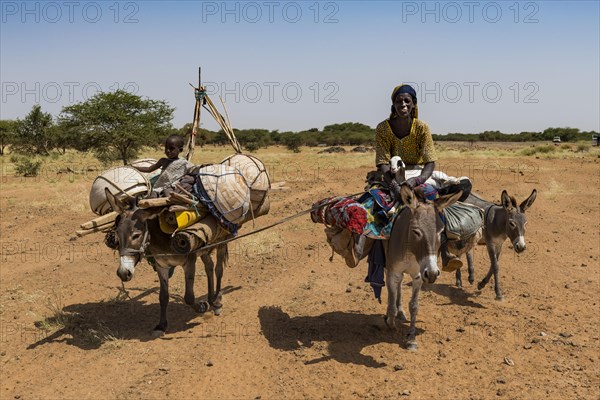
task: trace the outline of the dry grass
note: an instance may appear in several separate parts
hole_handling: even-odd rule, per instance
[[[65,310],[60,296],[54,295],[48,298],[46,307],[49,313],[46,317],[35,322],[35,326],[48,334],[59,332],[63,334],[69,334],[78,340],[91,345],[106,345],[106,349],[119,349],[127,342],[112,331],[100,320],[91,321],[86,319],[81,315],[77,313]]]
[[[564,195],[568,194],[568,193],[561,184],[557,182],[554,178],[552,178],[548,181],[547,185],[548,187],[544,192],[543,190],[543,195],[550,200],[555,200],[561,196]]]

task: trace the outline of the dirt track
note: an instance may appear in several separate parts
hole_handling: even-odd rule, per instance
[[[539,196],[528,214],[527,251],[519,257],[505,245],[500,264],[504,302],[494,300],[493,283],[481,291],[465,282],[465,290],[456,288],[450,273],[421,293],[416,354],[404,349],[407,323],[396,333],[384,326],[385,290],[381,306],[373,297],[371,288],[363,282],[367,263],[349,270],[338,256],[332,263],[322,228],[305,217],[233,244],[230,249],[230,265],[226,271],[223,315],[197,314],[183,303],[183,274],[179,268],[172,279],[168,334],[158,340],[151,337],[151,329],[158,321],[158,282],[154,271],[144,262],[127,288],[133,300],[118,300],[117,257],[101,243],[101,234],[70,241],[79,224],[93,217],[86,204],[92,177],[28,179],[3,176],[1,199],[2,263],[0,273],[0,398],[61,398],[370,398],[497,398],[600,398],[599,318],[600,254],[600,158],[592,157],[546,159],[507,157],[492,160],[467,155],[444,159],[449,174],[471,175],[476,192],[497,202],[504,187],[521,201],[537,187]],[[271,193],[271,214],[256,221],[260,227],[311,206],[311,202],[333,195],[360,191],[373,154],[291,155],[280,149],[296,166],[294,171],[274,171],[274,180],[286,179],[291,191]],[[489,266],[483,246],[475,251],[477,282]],[[196,296],[206,293],[203,268],[197,268]],[[278,156],[264,151],[257,154],[270,165]],[[253,229],[249,223],[242,232]]]

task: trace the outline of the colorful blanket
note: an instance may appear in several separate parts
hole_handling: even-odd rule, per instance
[[[369,238],[378,239],[389,239],[394,220],[399,211],[401,210],[402,206],[398,206],[397,210],[391,216],[387,213],[393,208],[395,203],[387,191],[379,189],[372,189],[361,196],[358,201],[363,205],[367,213],[367,223],[362,233]]]
[[[380,188],[372,188],[357,199],[350,197],[333,197],[327,198],[313,204],[314,209],[311,213],[311,218],[313,222],[345,229],[357,234],[361,234],[373,239],[389,239],[395,218],[404,206],[397,203],[390,195],[388,191]],[[423,184],[419,188],[428,199],[435,199],[438,191],[429,184]],[[395,211],[390,214],[390,210],[395,207]]]
[[[330,197],[322,200],[312,205],[314,209],[311,213],[311,217],[312,221],[349,230],[354,233],[361,234],[367,222],[367,212],[361,204],[351,197]]]

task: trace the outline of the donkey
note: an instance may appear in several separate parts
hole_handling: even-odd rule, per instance
[[[395,329],[395,319],[398,315],[402,320],[406,320],[406,316],[402,308],[401,297],[401,288],[404,272],[412,277],[412,295],[409,304],[410,318],[410,325],[408,335],[408,350],[417,350],[415,325],[418,308],[418,297],[423,280],[428,283],[434,283],[440,273],[437,264],[437,255],[440,247],[441,235],[444,228],[444,224],[439,214],[440,211],[457,201],[462,196],[462,191],[437,199],[433,202],[426,201],[406,185],[402,185],[400,191],[401,199],[406,206],[401,210],[394,223],[390,237],[384,244],[386,263],[385,269],[386,273],[388,296],[388,303],[385,321],[388,327]]]
[[[169,300],[168,281],[174,267],[179,265],[183,266],[185,277],[185,287],[184,302],[199,312],[205,312],[208,308],[204,302],[195,303],[194,289],[193,287],[198,254],[204,264],[208,282],[208,301],[215,315],[220,315],[222,308],[221,282],[224,268],[228,261],[227,244],[216,247],[216,290],[214,286],[214,279],[215,265],[211,257],[212,249],[207,252],[180,254],[174,254],[170,247],[170,235],[163,233],[159,226],[158,219],[161,210],[151,209],[139,209],[133,204],[125,204],[106,189],[106,197],[113,210],[119,213],[116,223],[116,233],[119,247],[120,263],[116,273],[122,281],[126,282],[132,279],[136,266],[144,255],[148,253],[154,258],[160,285],[159,299],[160,303],[160,321],[153,331],[155,336],[163,336],[167,329],[167,308]]]
[[[495,286],[496,300],[502,300],[503,296],[499,284],[498,276],[499,268],[499,259],[503,243],[509,238],[516,253],[521,253],[526,250],[525,235],[525,230],[527,222],[525,211],[531,207],[537,197],[537,191],[535,188],[528,198],[517,206],[517,201],[504,190],[501,195],[501,204],[497,205],[481,198],[472,192],[464,202],[484,209],[484,221],[482,233],[476,235],[465,242],[455,241],[449,241],[449,249],[458,256],[466,253],[469,276],[469,281],[471,285],[475,281],[472,254],[472,249],[475,244],[485,244],[490,258],[490,267],[487,274],[477,286],[479,290],[485,288],[493,273]],[[456,272],[456,285],[462,287],[461,273],[459,268]]]

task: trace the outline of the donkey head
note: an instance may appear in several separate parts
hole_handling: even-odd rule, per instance
[[[441,239],[441,234],[444,228],[444,224],[439,214],[443,209],[458,201],[462,194],[462,191],[439,198],[432,202],[426,200],[419,191],[415,192],[407,185],[401,186],[401,197],[403,202],[407,207],[407,211],[412,215],[408,218],[404,217],[399,221],[407,221],[405,242],[407,245],[406,249],[409,254],[415,257],[419,265],[421,275],[426,282],[430,283],[434,283],[440,273],[437,263],[437,255],[440,247]]]
[[[126,203],[115,197],[107,188],[105,191],[107,199],[113,210],[120,213],[115,222],[120,260],[119,266],[117,270],[117,274],[122,281],[128,281],[132,279],[137,264],[141,259],[146,249],[150,242],[150,236],[147,221],[158,216],[158,214],[150,211],[137,208],[134,202]]]
[[[516,253],[521,253],[526,249],[525,236],[525,230],[527,222],[525,211],[532,205],[536,198],[537,194],[536,188],[534,189],[529,197],[518,206],[515,198],[508,195],[507,191],[503,190],[501,197],[501,203],[507,214],[507,217],[505,223],[505,232],[512,244]]]

